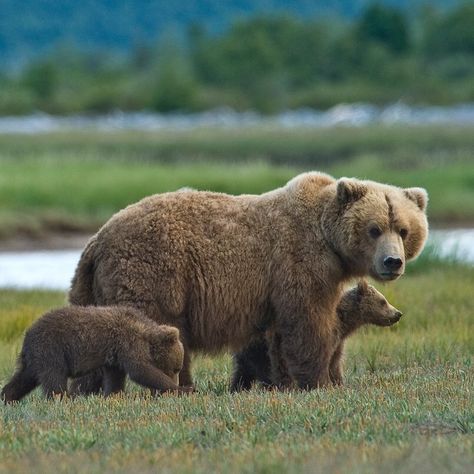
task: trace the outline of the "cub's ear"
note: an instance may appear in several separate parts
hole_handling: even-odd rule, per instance
[[[367,186],[361,182],[355,179],[346,178],[342,178],[337,181],[337,198],[339,203],[343,205],[347,205],[360,199],[367,193]]]
[[[179,331],[177,328],[163,325],[164,326],[160,326],[160,340],[162,344],[167,344],[171,345],[177,343],[179,340]]]
[[[411,188],[405,188],[404,191],[405,196],[412,201],[418,206],[421,211],[425,211],[427,206],[428,200],[428,195],[427,191],[423,188],[417,187]]]
[[[357,291],[359,295],[365,295],[368,291],[369,286],[367,281],[364,279],[360,279],[357,286]]]

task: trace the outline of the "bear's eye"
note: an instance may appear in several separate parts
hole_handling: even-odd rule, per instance
[[[369,229],[369,233],[372,238],[376,239],[381,236],[382,232],[377,226],[374,226]]]
[[[402,239],[405,239],[406,238],[408,234],[408,230],[404,228],[402,228],[399,233]]]

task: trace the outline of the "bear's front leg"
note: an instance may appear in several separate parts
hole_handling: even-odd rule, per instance
[[[300,307],[296,304],[292,304],[285,311],[280,313],[277,322],[277,330],[281,337],[281,351],[291,376],[296,382],[300,388],[307,390],[325,386],[330,384],[329,366],[334,349],[334,329],[336,322],[336,314],[334,309],[319,306]]]

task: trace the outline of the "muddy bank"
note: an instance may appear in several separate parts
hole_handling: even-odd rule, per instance
[[[49,234],[45,236],[35,238],[28,236],[18,236],[0,240],[0,252],[25,252],[43,250],[79,250],[83,248],[88,240],[94,233],[68,233],[66,234]]]

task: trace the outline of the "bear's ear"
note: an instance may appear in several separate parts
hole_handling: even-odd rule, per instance
[[[360,279],[357,286],[357,291],[360,296],[365,295],[368,291],[369,286],[367,280],[363,279]]]
[[[424,188],[416,187],[411,188],[405,188],[404,191],[405,196],[412,201],[418,206],[421,211],[425,211],[427,206],[428,200],[428,196],[427,192]]]
[[[337,181],[337,198],[339,203],[344,206],[360,199],[366,194],[367,190],[366,185],[356,179],[342,178]]]
[[[160,340],[162,344],[165,344],[172,345],[178,342],[179,340],[179,331],[177,328],[169,326],[161,326],[160,329]]]

